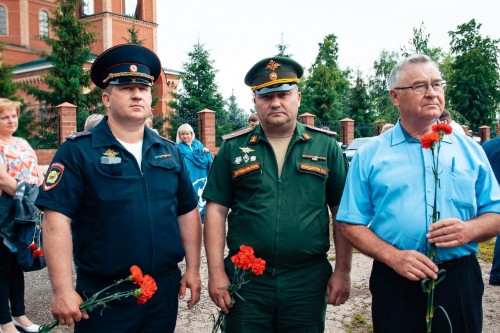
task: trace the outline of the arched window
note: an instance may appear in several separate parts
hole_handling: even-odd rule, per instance
[[[0,6],[0,35],[7,35],[7,12],[5,6],[1,5]]]
[[[42,11],[39,12],[39,35],[42,37],[47,37],[48,35],[49,29],[48,14],[47,12],[42,10]]]
[[[137,11],[138,7],[138,1],[136,0],[124,0],[125,8],[124,16],[125,15],[134,18],[138,19],[138,15]]]
[[[82,12],[83,16],[93,15],[94,13],[94,0],[83,0],[82,5]]]

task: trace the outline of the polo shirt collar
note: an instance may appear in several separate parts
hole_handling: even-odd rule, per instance
[[[409,133],[401,126],[400,120],[400,118],[392,131],[391,129],[391,146],[394,146],[400,144],[404,142],[413,143],[420,143],[421,141],[415,138],[411,137]],[[449,135],[445,135],[442,141],[446,143],[451,144],[452,142]],[[441,122],[438,119],[437,123]]]

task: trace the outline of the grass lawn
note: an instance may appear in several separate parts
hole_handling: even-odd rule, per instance
[[[486,241],[479,244],[478,259],[483,260],[481,261],[489,262],[491,263],[493,259],[493,254],[496,237],[490,240]]]

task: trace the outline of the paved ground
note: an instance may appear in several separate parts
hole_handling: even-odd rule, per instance
[[[370,295],[368,289],[368,279],[371,267],[371,259],[361,254],[355,254],[353,260],[351,297],[346,304],[338,307],[328,306],[326,322],[327,328],[326,333],[363,333],[370,332],[371,317],[370,312]],[[212,315],[217,315],[217,309],[210,300],[207,292],[206,265],[205,257],[203,257],[202,270],[203,287],[201,300],[193,310],[188,310],[183,302],[179,306],[179,316],[176,333],[211,332],[213,320]],[[47,275],[47,269],[26,274],[26,304],[28,316],[36,323],[49,322],[52,318],[50,312],[50,304],[51,290]],[[500,333],[500,287],[493,287],[486,283],[491,264],[481,263],[485,285],[485,294],[483,302],[484,308],[484,333]],[[70,329],[63,327],[53,330],[54,333],[62,333],[73,332]],[[334,258],[333,251],[329,257]]]

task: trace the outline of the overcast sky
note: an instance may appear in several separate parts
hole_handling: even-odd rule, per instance
[[[188,61],[188,54],[199,41],[209,53],[217,73],[216,82],[224,98],[228,99],[233,89],[239,106],[246,111],[253,107],[250,89],[243,82],[243,78],[252,65],[264,58],[274,55],[278,52],[276,45],[280,43],[283,34],[284,44],[288,45],[287,52],[308,70],[318,54],[318,46],[328,34],[336,34],[339,47],[339,63],[342,68],[360,69],[365,75],[372,69],[382,50],[397,51],[413,37],[413,29],[423,22],[426,33],[430,34],[430,46],[448,50],[450,39],[448,32],[456,30],[458,25],[466,23],[473,19],[482,24],[480,35],[500,39],[500,4],[498,0],[341,0],[294,0],[272,1],[255,0],[251,1],[233,0],[191,0],[175,1],[157,0],[158,42],[158,53],[164,67],[181,71],[183,63]]]

